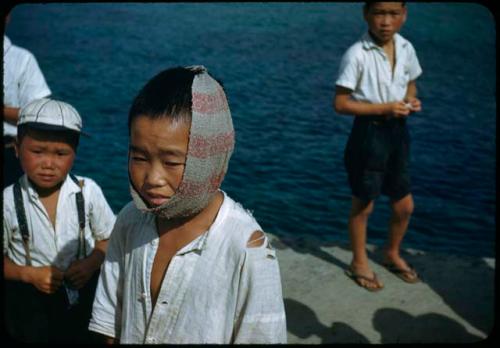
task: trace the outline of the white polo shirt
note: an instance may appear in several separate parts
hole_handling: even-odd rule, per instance
[[[250,248],[246,245],[252,233],[261,228],[252,216],[224,193],[224,200],[216,218],[209,230],[178,251],[171,260],[161,285],[156,304],[153,308],[150,292],[151,272],[159,241],[154,215],[148,212],[144,213],[138,210],[133,202],[124,207],[118,216],[109,244],[105,262],[102,267],[95,297],[89,329],[108,336],[119,338],[120,344],[152,344],[156,343],[181,344],[286,343],[286,321],[278,262],[275,251],[268,244],[267,239],[261,247]]]
[[[372,103],[385,103],[399,101],[403,100],[406,94],[408,83],[416,79],[422,72],[415,50],[410,42],[397,33],[394,35],[396,55],[394,73],[392,72],[389,60],[383,49],[374,42],[367,31],[363,37],[349,48],[342,58],[336,83],[337,86],[341,86],[349,89],[353,91],[352,96],[355,100]]]
[[[57,205],[55,228],[53,227],[45,208],[39,198],[38,194],[28,180],[26,174],[21,177],[21,188],[30,238],[30,253],[32,260],[32,265],[36,267],[52,265],[64,271],[77,256],[78,250],[79,225],[77,207],[75,199],[75,194],[80,191],[79,186],[68,176],[61,187]],[[95,245],[95,241],[103,240],[109,238],[116,218],[106,200],[100,187],[90,178],[77,176],[79,180],[84,179],[83,193],[85,204],[85,218],[86,224],[84,232],[87,256],[91,253]],[[17,265],[26,265],[26,257],[15,209],[13,190],[13,185],[9,185],[3,192],[3,253]]]
[[[10,107],[21,108],[30,102],[34,100],[49,96],[51,92],[38,65],[36,59],[32,53],[25,49],[12,44],[8,37],[4,35],[4,65],[3,88],[4,94],[3,101],[5,106]],[[3,123],[4,129],[4,135],[17,136],[17,127],[4,121]]]

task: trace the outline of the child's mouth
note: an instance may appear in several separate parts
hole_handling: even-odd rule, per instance
[[[163,204],[169,200],[170,198],[171,197],[152,195],[146,195],[148,201],[150,205],[155,206],[159,206]]]

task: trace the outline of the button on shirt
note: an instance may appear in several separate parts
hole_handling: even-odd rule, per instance
[[[57,204],[55,229],[51,222],[45,208],[33,186],[29,183],[27,176],[23,175],[20,180],[30,239],[29,245],[32,265],[36,267],[52,265],[64,271],[76,259],[78,252],[79,222],[75,194],[80,191],[80,187],[68,176],[61,187]],[[83,193],[85,204],[85,216],[86,224],[84,233],[87,255],[91,253],[95,245],[95,241],[108,239],[116,218],[106,200],[100,187],[90,178],[76,176],[80,180],[84,180]],[[26,256],[16,214],[13,193],[13,184],[3,190],[3,212],[4,216],[3,227],[3,252],[17,265],[26,265]]]
[[[286,324],[279,269],[275,251],[266,242],[260,247],[247,249],[246,244],[252,233],[262,229],[248,212],[224,194],[224,201],[214,222],[209,230],[178,251],[171,260],[161,285],[156,304],[153,309],[150,292],[151,270],[159,242],[154,216],[150,213],[139,211],[131,201],[118,216],[110,241],[97,288],[89,329],[111,337],[119,338],[120,343],[200,343],[286,343]]]
[[[33,54],[27,50],[12,44],[9,38],[4,35],[4,63],[3,89],[4,93],[3,100],[5,106],[10,107],[21,108],[30,102],[34,100],[49,96],[51,92]],[[3,122],[4,128],[4,135],[17,136],[17,127],[7,122]]]
[[[395,51],[395,63],[394,72],[392,72],[391,65],[387,56],[383,49],[374,42],[369,33],[365,33],[365,35],[348,49],[342,58],[336,83],[337,86],[341,86],[349,89],[353,91],[352,96],[355,100],[372,103],[385,103],[399,101],[403,100],[406,95],[408,83],[416,79],[422,72],[415,50],[410,42],[397,33],[394,35]]]

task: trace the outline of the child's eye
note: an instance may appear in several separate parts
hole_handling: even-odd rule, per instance
[[[174,166],[184,165],[186,163],[178,162],[167,161],[163,163],[167,166],[173,167]]]
[[[138,161],[141,162],[146,161],[146,158],[143,157],[133,156],[130,158],[134,161]]]

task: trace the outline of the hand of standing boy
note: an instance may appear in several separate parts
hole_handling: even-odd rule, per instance
[[[407,105],[408,104],[403,101],[398,101],[400,102],[396,102],[388,103],[388,110],[387,114],[391,117],[398,118],[405,117],[409,115],[411,110],[410,110]]]
[[[405,99],[405,100],[411,112],[420,112],[421,110],[421,103],[419,99],[415,97],[409,97]]]

